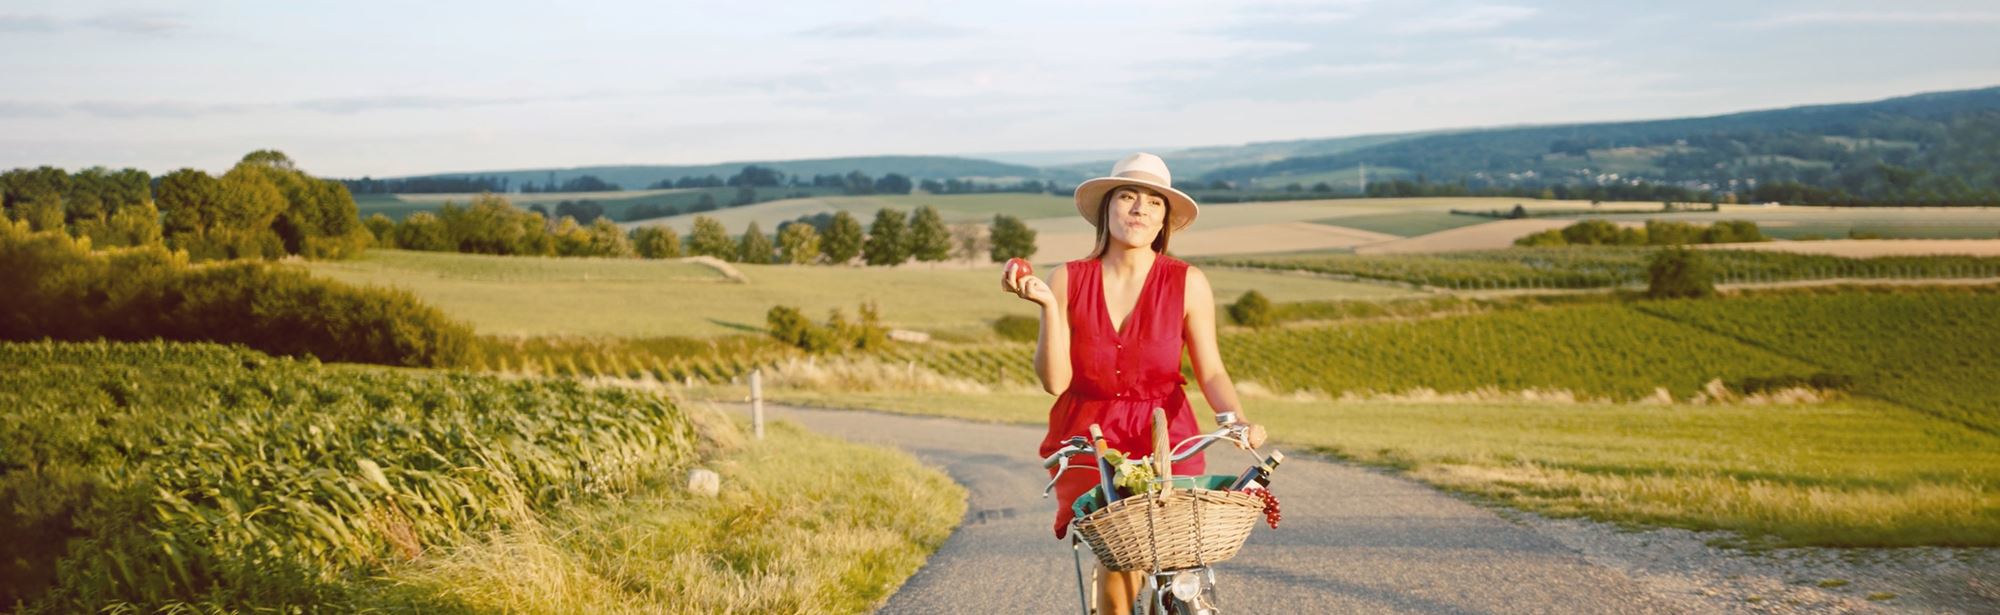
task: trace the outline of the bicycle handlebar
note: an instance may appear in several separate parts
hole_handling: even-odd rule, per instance
[[[1248,449],[1248,442],[1245,438],[1245,425],[1230,423],[1222,426],[1211,432],[1187,438],[1174,445],[1172,450],[1179,451],[1190,442],[1199,442],[1196,446],[1188,450],[1171,455],[1170,460],[1174,462],[1182,461],[1202,451],[1218,441],[1241,443]],[[1042,464],[1046,468],[1054,468],[1069,457],[1081,454],[1093,454],[1097,452],[1083,436],[1072,436],[1063,447],[1044,458]]]

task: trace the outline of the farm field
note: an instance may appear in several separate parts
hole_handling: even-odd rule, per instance
[[[1884,256],[1959,255],[1989,257],[2000,256],[2000,239],[1967,239],[1959,240],[1937,239],[1884,239],[1874,240],[1831,239],[1815,240],[1701,245],[1700,249],[1721,250],[1743,250],[1827,255],[1851,258],[1870,258]]]
[[[862,301],[878,302],[884,325],[966,336],[989,335],[988,323],[1006,314],[1032,315],[1032,305],[999,292],[997,268],[931,268],[917,264],[896,268],[759,265],[733,264],[749,281],[736,284],[702,265],[677,261],[535,258],[376,250],[352,261],[314,261],[304,265],[316,274],[350,283],[403,288],[488,335],[595,335],[624,337],[709,336],[762,331],[765,313],[776,304],[798,307],[817,320],[834,308],[853,316]],[[1210,274],[1219,303],[1227,303],[1252,288],[1277,301],[1390,298],[1411,295],[1410,291],[1381,285],[1340,281],[1280,272],[1218,269]]]
[[[1490,218],[1444,212],[1412,212],[1382,213],[1342,216],[1310,221],[1316,223],[1375,232],[1398,237],[1413,237],[1468,226],[1493,222]]]
[[[1496,289],[1572,289],[1644,285],[1648,261],[1658,248],[1631,246],[1566,246],[1558,247],[1510,247],[1505,249],[1424,254],[1354,254],[1326,252],[1200,257],[1197,262],[1223,266],[1291,270],[1424,285],[1457,290]],[[1719,282],[1772,282],[1850,278],[1983,278],[2000,276],[2000,258],[1962,255],[1846,257],[1781,250],[1712,249],[1704,255]],[[1946,247],[1962,241],[1935,240]],[[1779,242],[1735,245],[1784,245]]]

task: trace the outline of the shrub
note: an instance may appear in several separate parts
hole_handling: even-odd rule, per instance
[[[1268,327],[1277,323],[1275,311],[1270,301],[1260,293],[1254,290],[1250,290],[1228,307],[1228,311],[1233,321],[1240,325],[1255,327]]]
[[[302,270],[259,262],[240,262],[191,268],[187,256],[154,245],[92,253],[85,243],[56,232],[28,233],[21,223],[0,223],[0,286],[12,291],[0,295],[0,339],[209,341],[241,344],[270,353],[332,360],[411,366],[458,365],[470,358],[472,334],[468,327],[450,320],[404,291],[382,288],[359,288],[315,277]]]
[[[1712,280],[1713,276],[1702,253],[1682,246],[1671,246],[1656,252],[1648,267],[1649,286],[1647,295],[1652,298],[1698,298],[1711,296],[1715,293]]]
[[[1855,380],[1851,375],[1823,372],[1818,372],[1809,376],[1787,375],[1764,377],[1749,377],[1733,382],[1727,383],[1727,387],[1746,395],[1775,392],[1795,388],[1808,388],[1821,391],[1851,391],[1855,385]]]
[[[860,322],[849,321],[843,311],[833,308],[825,325],[815,324],[806,319],[799,309],[788,306],[775,306],[767,312],[767,330],[775,339],[813,353],[853,349],[871,351],[883,349],[888,344],[887,331],[879,323],[878,308],[871,302],[860,305]]]

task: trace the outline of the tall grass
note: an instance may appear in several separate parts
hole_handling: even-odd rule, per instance
[[[391,589],[376,607],[441,612],[599,613],[860,613],[876,608],[939,546],[966,509],[963,490],[940,473],[901,453],[812,435],[787,422],[772,423],[763,442],[738,442],[708,462],[723,475],[720,498],[695,497],[673,485],[660,484],[623,500],[573,509],[541,523],[493,535],[483,541],[392,569],[385,579]]]

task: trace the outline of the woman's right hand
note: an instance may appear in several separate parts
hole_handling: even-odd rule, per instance
[[[1039,278],[1031,275],[1017,275],[1012,268],[1003,268],[1001,284],[1003,290],[1045,307],[1052,306],[1055,300],[1053,292],[1047,284]]]

